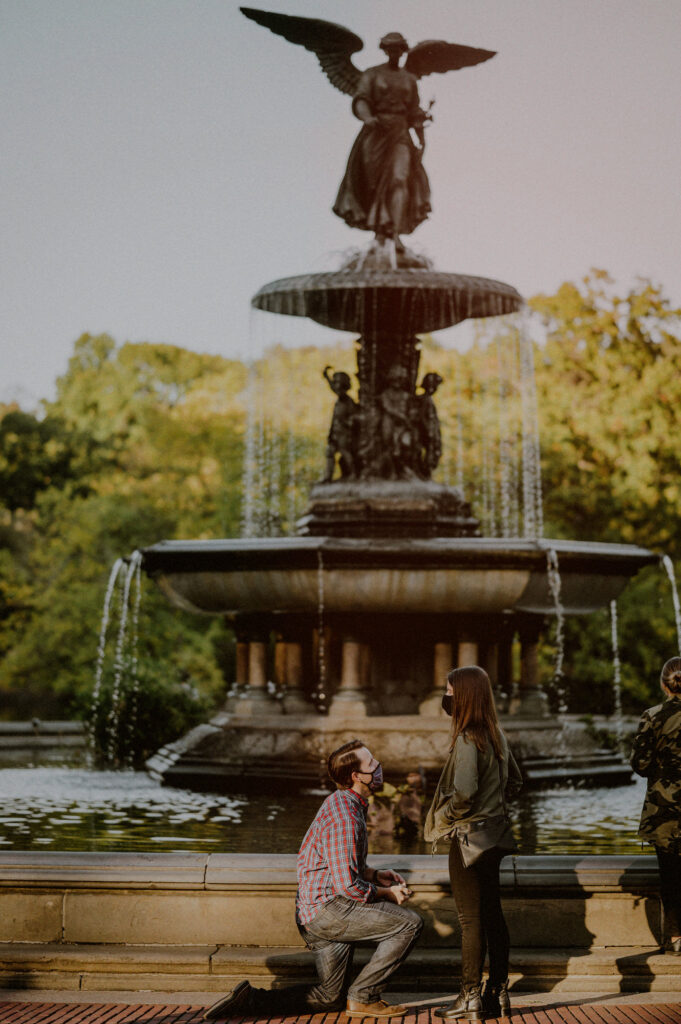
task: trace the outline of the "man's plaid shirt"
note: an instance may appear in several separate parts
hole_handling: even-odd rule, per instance
[[[368,801],[350,789],[338,789],[323,802],[304,838],[297,859],[298,890],[296,900],[296,919],[302,925],[308,924],[331,899],[341,895],[365,904],[375,899],[375,886],[364,879],[368,846],[366,820]]]

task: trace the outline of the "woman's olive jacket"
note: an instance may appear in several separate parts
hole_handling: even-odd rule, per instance
[[[445,763],[430,807],[427,813],[424,826],[424,839],[432,843],[434,852],[438,841],[451,833],[456,826],[471,821],[503,814],[503,803],[498,764],[492,744],[488,741],[484,750],[480,751],[473,741],[460,734]],[[502,749],[501,776],[506,796],[511,796],[522,787],[522,776],[508,745],[505,735],[500,731]]]

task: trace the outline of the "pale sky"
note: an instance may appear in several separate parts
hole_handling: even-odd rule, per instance
[[[50,394],[81,332],[108,332],[117,340],[167,342],[199,351],[244,357],[268,340],[334,340],[323,328],[304,330],[304,322],[249,312],[249,300],[261,285],[278,277],[332,268],[343,250],[368,242],[370,235],[348,229],[330,210],[358,126],[347,97],[331,87],[312,54],[244,18],[234,0],[0,0],[0,334],[2,349],[0,400],[20,399],[28,409]],[[355,64],[362,69],[384,60],[376,42],[388,31],[401,31],[411,44],[436,37],[498,51],[496,58],[476,67],[420,80],[421,103],[437,97],[424,160],[434,196],[432,217],[406,241],[429,255],[439,270],[494,277],[510,283],[527,296],[579,279],[593,266],[608,269],[624,289],[640,274],[662,285],[674,303],[681,304],[681,60],[681,3],[677,0],[310,0],[263,0],[265,9],[338,21],[365,39]]]

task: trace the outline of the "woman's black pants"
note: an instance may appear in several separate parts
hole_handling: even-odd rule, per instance
[[[489,954],[489,982],[496,987],[507,979],[509,960],[509,935],[501,905],[499,869],[504,853],[496,848],[484,852],[478,860],[468,868],[464,867],[457,842],[452,839],[449,857],[449,868],[452,893],[456,905],[462,933],[462,988],[470,988],[480,984],[486,948]]]
[[[656,846],[655,851],[658,859],[660,882],[660,894],[664,915],[664,938],[677,937],[681,935],[681,853],[671,850],[667,850]]]

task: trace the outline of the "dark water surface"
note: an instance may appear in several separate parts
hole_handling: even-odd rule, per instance
[[[206,794],[160,786],[143,772],[97,772],[79,768],[55,767],[0,768],[0,850],[125,851],[152,852],[252,852],[295,853],[314,814],[327,793],[321,790],[269,796]],[[597,789],[559,789],[527,793],[512,809],[520,851],[526,854],[545,853],[577,855],[651,853],[635,837],[646,784],[640,779],[632,786]],[[378,834],[370,840],[371,853],[430,853],[429,846],[418,839],[406,840]],[[447,852],[444,844],[437,852]]]

